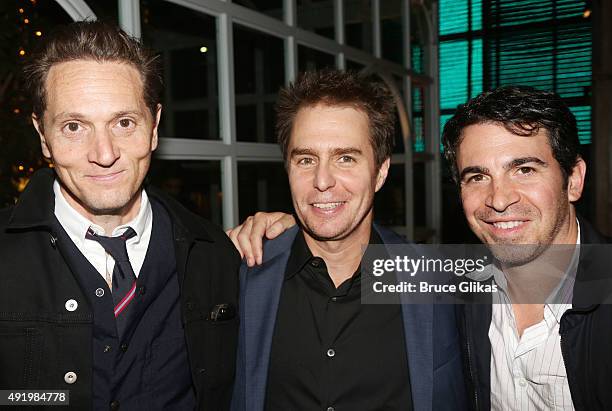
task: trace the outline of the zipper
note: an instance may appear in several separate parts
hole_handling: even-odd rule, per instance
[[[464,308],[464,324],[465,348],[468,366],[468,369],[473,386],[473,390],[475,409],[477,411],[481,408],[479,406],[478,395],[478,385],[475,371],[472,365],[472,355],[471,344],[469,334],[467,331],[469,328],[468,320],[468,316],[466,312],[467,304]]]

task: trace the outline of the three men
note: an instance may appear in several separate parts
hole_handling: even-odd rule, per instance
[[[359,270],[365,244],[402,243],[398,236],[373,224],[373,198],[386,179],[393,145],[394,113],[393,99],[386,87],[352,73],[329,70],[305,73],[280,93],[277,109],[277,132],[286,165],[294,207],[300,224],[264,246],[263,265],[250,269],[245,263],[241,269],[241,323],[236,382],[232,409],[239,410],[321,409],[325,410],[396,409],[409,410],[462,409],[464,392],[453,312],[447,306],[393,304],[375,305],[361,304],[361,283],[371,280]]]
[[[182,206],[151,187],[142,188],[158,139],[160,75],[155,57],[117,27],[95,22],[81,22],[60,28],[31,59],[25,71],[33,97],[33,121],[40,137],[42,152],[54,167],[35,174],[16,205],[0,213],[0,388],[7,389],[69,390],[70,409],[221,409],[229,407],[237,341],[238,253],[221,230],[185,210]]]

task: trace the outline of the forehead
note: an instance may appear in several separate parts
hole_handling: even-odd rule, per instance
[[[107,108],[116,108],[120,110],[133,109],[144,104],[142,80],[136,68],[126,63],[118,62],[100,62],[89,60],[77,60],[56,64],[51,67],[45,81],[47,110],[56,112],[69,111],[97,111]]]
[[[516,158],[534,157],[550,161],[553,155],[546,130],[541,128],[538,133],[527,136],[519,136],[507,130],[502,124],[492,123],[486,123],[467,126],[462,133],[462,138],[458,150],[457,161],[459,168],[477,165],[490,167],[496,164],[504,164]]]
[[[322,148],[333,148],[345,146],[352,147],[363,147],[370,144],[369,118],[363,111],[347,106],[332,106],[320,104],[300,108],[295,118],[291,135],[290,147],[300,147],[305,146]]]

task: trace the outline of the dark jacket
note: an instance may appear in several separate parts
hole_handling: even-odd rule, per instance
[[[0,389],[53,389],[70,390],[70,409],[87,409],[91,408],[92,386],[92,312],[87,299],[55,244],[57,236],[54,232],[54,196],[52,188],[54,173],[50,170],[43,170],[35,174],[16,205],[0,212]],[[172,220],[177,267],[181,289],[181,312],[195,392],[200,410],[228,409],[234,373],[238,326],[237,315],[223,315],[223,321],[211,321],[211,309],[220,304],[228,304],[230,313],[237,311],[239,254],[221,229],[189,212],[175,201],[152,188],[147,188],[148,195],[163,204]],[[69,299],[75,296],[82,302],[75,311],[69,311],[66,306]],[[68,371],[73,371],[78,379],[69,385],[65,380]]]
[[[260,411],[264,409],[267,380],[273,334],[286,266],[298,228],[296,225],[277,238],[265,243],[263,265],[250,268],[243,264],[240,271],[241,289],[240,296],[241,321],[235,389],[232,405],[232,411]],[[460,411],[466,409],[465,389],[462,371],[457,329],[453,307],[439,304],[402,304],[402,311],[412,398],[414,411],[439,410]],[[374,225],[384,244],[400,244],[405,243],[397,234]],[[423,255],[415,249],[414,256]]]
[[[565,312],[560,321],[561,349],[565,365],[573,403],[576,410],[612,410],[612,306],[609,298],[612,287],[610,266],[612,253],[605,253],[606,247],[593,248],[588,245],[608,243],[607,239],[599,235],[586,220],[580,218],[580,233],[581,249],[572,302],[572,309]],[[465,375],[471,397],[470,403],[472,410],[489,410],[491,406],[490,399],[491,347],[488,335],[492,314],[491,303],[457,305]]]

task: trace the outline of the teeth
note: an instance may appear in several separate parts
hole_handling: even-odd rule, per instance
[[[509,221],[505,222],[497,222],[492,224],[497,228],[505,229],[509,229],[514,228],[524,223],[522,222],[524,221]]]
[[[320,209],[329,210],[337,207],[341,205],[343,203],[341,202],[337,202],[333,203],[314,203],[313,206],[318,208]]]

